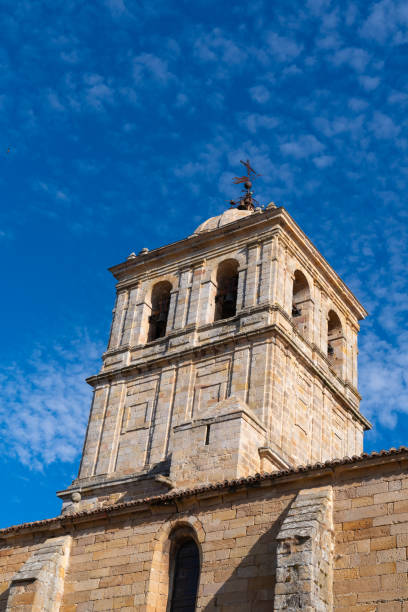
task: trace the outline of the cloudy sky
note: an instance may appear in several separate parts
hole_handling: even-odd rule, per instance
[[[3,0],[0,18],[0,244],[3,285],[0,357],[0,479],[2,486],[1,526],[58,514],[60,506],[54,491],[66,487],[76,475],[91,398],[84,378],[99,371],[99,356],[106,346],[114,297],[114,283],[106,268],[145,246],[150,249],[185,237],[205,218],[220,213],[238,192],[230,180],[239,170],[239,160],[248,156],[262,177],[257,184],[257,198],[265,204],[271,201],[284,205],[370,312],[360,334],[360,389],[363,396],[362,410],[375,426],[366,439],[367,451],[408,443],[407,332],[407,215],[408,155],[407,118],[408,4],[402,1],[359,2],[327,0],[234,2],[151,0],[38,0]]]

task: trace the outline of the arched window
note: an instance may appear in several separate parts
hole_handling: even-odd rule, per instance
[[[341,374],[342,369],[344,340],[342,327],[340,319],[336,312],[330,310],[328,314],[328,342],[327,353],[329,360],[337,372],[337,373]]]
[[[292,298],[292,318],[295,325],[302,334],[306,336],[310,326],[309,321],[312,305],[310,297],[310,292],[309,285],[305,276],[301,271],[297,270],[294,275]]]
[[[151,313],[149,317],[149,329],[147,342],[149,342],[162,337],[165,336],[170,302],[170,293],[173,286],[167,281],[162,281],[153,286],[151,300]]]
[[[176,540],[172,553],[173,559],[173,567],[171,568],[173,575],[170,612],[194,612],[196,608],[196,602],[200,571],[200,560],[198,547],[193,538],[189,537],[185,539]]]
[[[218,267],[216,280],[217,290],[215,300],[215,313],[214,320],[216,321],[235,316],[236,312],[238,283],[238,265],[237,261],[230,259],[222,262]]]

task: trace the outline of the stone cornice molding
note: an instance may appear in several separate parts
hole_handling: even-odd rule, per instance
[[[223,251],[230,252],[230,241],[226,242],[225,237],[236,239],[238,248],[243,245],[270,239],[274,234],[279,233],[289,251],[298,258],[303,255],[305,268],[310,270],[311,261],[330,287],[334,287],[339,296],[353,312],[358,320],[365,318],[368,313],[323,256],[284,208],[280,207],[276,209],[266,210],[262,214],[252,215],[223,226],[153,250],[148,253],[109,268],[114,277],[119,281],[118,288],[132,283],[154,266],[154,276],[158,276],[166,270],[179,267],[181,258],[188,255],[194,264],[203,259],[204,253],[208,253],[210,240],[213,244],[214,252],[218,257]],[[257,233],[257,237],[253,238],[247,234],[251,231]],[[168,263],[171,255],[174,263]],[[193,254],[192,249],[200,252]],[[163,260],[163,267],[158,267]]]

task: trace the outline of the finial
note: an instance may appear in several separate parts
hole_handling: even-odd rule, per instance
[[[141,255],[147,254],[149,251],[150,250],[146,247],[144,247],[144,249],[143,247],[139,253]]]
[[[127,258],[127,260],[131,260],[136,258],[136,255],[133,251]]]
[[[240,163],[246,168],[247,174],[241,177],[236,177],[232,180],[234,184],[244,184],[244,189],[241,191],[243,192],[239,200],[231,200],[230,203],[231,206],[236,206],[240,210],[244,210],[255,211],[255,204],[259,204],[253,197],[253,191],[251,191],[252,186],[252,182],[251,178],[255,178],[259,176],[256,172],[250,165],[249,159],[245,162],[241,160]],[[250,177],[252,173],[253,177]]]

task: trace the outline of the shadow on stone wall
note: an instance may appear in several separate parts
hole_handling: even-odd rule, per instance
[[[224,568],[219,570],[220,562],[216,562],[215,577],[215,582],[225,580],[222,586],[214,593],[210,602],[203,607],[204,612],[211,612],[215,610],[225,612],[264,612],[273,610],[275,595],[275,581],[277,562],[277,536],[290,508],[290,503],[269,530],[259,537],[257,541],[229,577],[228,559],[225,560]],[[212,585],[203,585],[204,593]]]
[[[4,591],[4,592],[0,594],[0,612],[6,612],[8,599],[10,589],[9,588]]]

